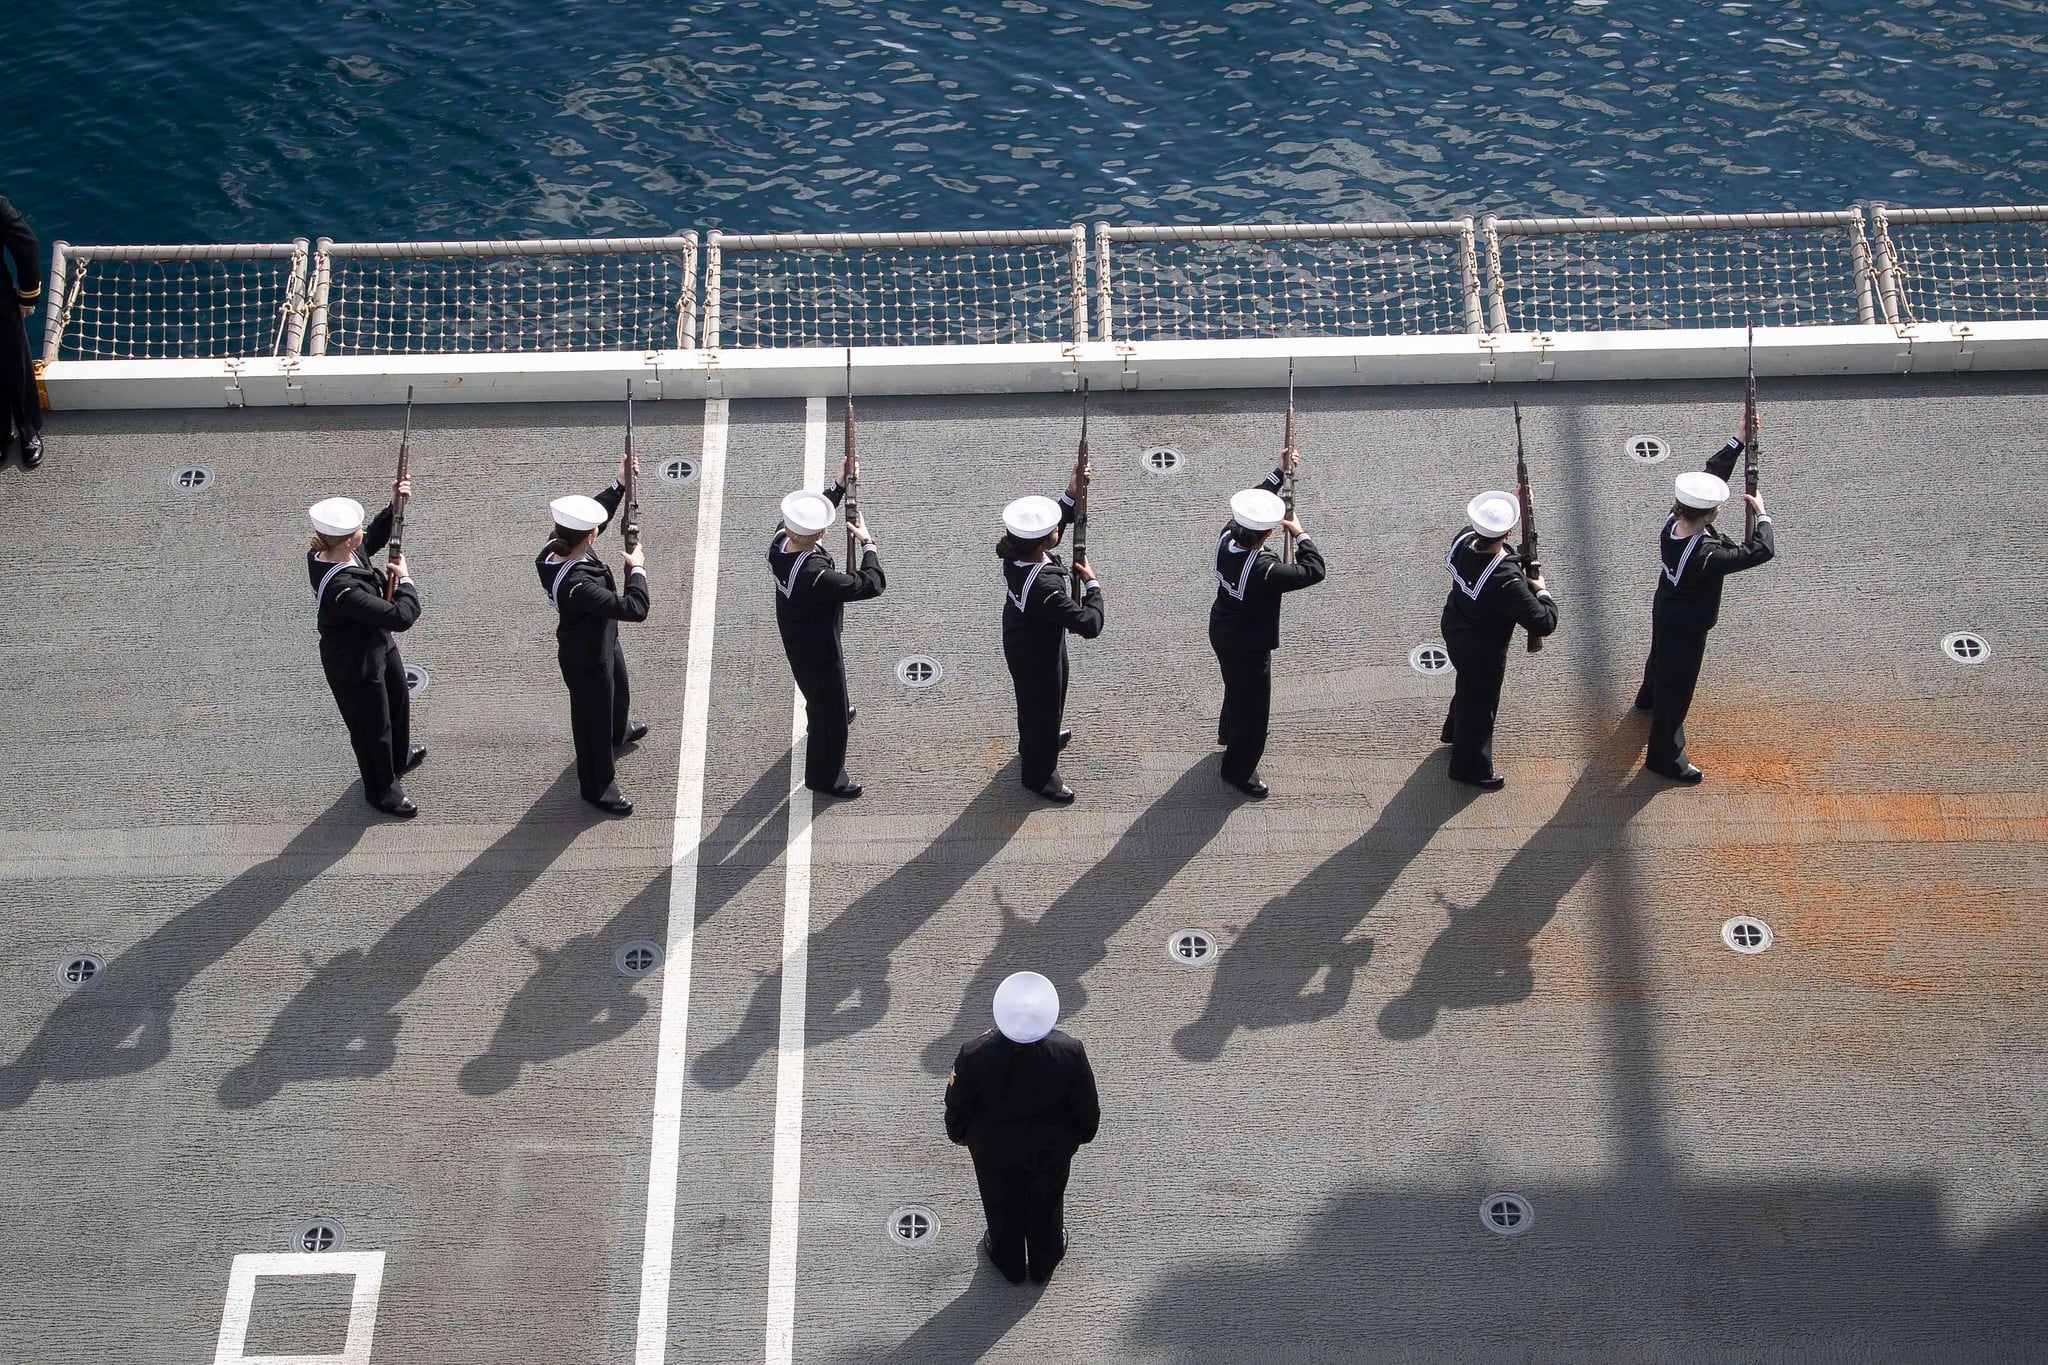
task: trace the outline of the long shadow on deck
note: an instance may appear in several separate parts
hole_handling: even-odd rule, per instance
[[[1329,1018],[1345,1007],[1357,972],[1371,956],[1372,940],[1351,941],[1346,937],[1366,918],[1437,831],[1477,796],[1476,789],[1445,778],[1440,752],[1419,763],[1365,833],[1268,902],[1217,961],[1215,980],[1203,1014],[1175,1032],[1173,1046],[1184,1059],[1201,1062],[1216,1060],[1235,1031],[1287,1026]],[[1310,994],[1309,983],[1327,967],[1324,985]]]
[[[1527,999],[1534,990],[1531,943],[1556,914],[1567,894],[1606,857],[1626,858],[1623,842],[1627,824],[1667,782],[1643,771],[1622,767],[1616,758],[1636,724],[1625,720],[1599,749],[1601,756],[1583,771],[1551,818],[1517,849],[1479,900],[1469,907],[1456,906],[1440,896],[1451,921],[1426,950],[1409,989],[1383,1006],[1377,1023],[1381,1035],[1393,1041],[1411,1041],[1432,1031],[1443,1009],[1507,1005]]]
[[[1083,975],[1106,957],[1109,937],[1139,913],[1209,844],[1243,802],[1223,788],[1216,774],[1217,759],[1205,754],[1135,819],[1101,862],[1088,870],[1037,919],[1027,919],[999,900],[1004,925],[998,939],[966,989],[952,1028],[925,1048],[922,1063],[931,1074],[946,1074],[960,1045],[989,1027],[991,1003],[998,983],[1013,970],[1035,970],[1051,979],[1061,995],[1061,1015],[1073,1017],[1087,1001]]]
[[[95,1080],[130,1074],[152,1067],[168,1054],[176,997],[202,972],[214,965],[306,886],[348,854],[358,841],[370,816],[357,784],[290,840],[277,855],[241,873],[108,963],[98,985],[66,997],[14,1061],[0,1068],[0,1109],[20,1108],[41,1083]]]
[[[952,899],[1021,829],[1030,812],[1017,785],[1014,759],[998,771],[944,830],[870,891],[856,899],[825,928],[810,935],[806,1044],[811,1049],[871,1027],[885,1015],[890,1001],[889,972],[894,951]],[[778,1039],[782,977],[779,970],[764,975],[737,1030],[691,1063],[692,1078],[711,1089],[726,1089],[740,1084]]]
[[[574,768],[566,769],[522,818],[451,879],[396,921],[367,952],[352,948],[329,960],[281,1011],[252,1059],[229,1071],[219,1087],[219,1103],[229,1109],[249,1108],[275,1098],[287,1084],[329,1077],[363,1078],[380,1074],[396,1061],[396,1038],[404,1020],[397,1007],[422,984],[429,972],[540,878],[570,844],[600,816],[573,800]]]
[[[1331,1200],[1292,1252],[1270,1261],[1223,1259],[1169,1274],[1127,1329],[1147,1355],[1198,1365],[1234,1365],[1250,1358],[1298,1361],[1548,1359],[1658,1361],[2021,1361],[2048,1358],[2048,1215],[2038,1210],[1976,1245],[1960,1245],[1945,1234],[1939,1187],[1921,1183],[1682,1183],[1673,1190],[1655,1181],[1518,1187],[1536,1211],[1531,1231],[1510,1241],[1480,1226],[1481,1187],[1355,1188]],[[1669,1219],[1642,1218],[1645,1197],[1669,1208]]]

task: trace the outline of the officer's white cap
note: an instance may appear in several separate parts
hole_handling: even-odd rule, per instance
[[[836,510],[832,502],[821,493],[804,490],[789,493],[781,502],[781,516],[783,524],[792,532],[806,536],[822,532],[834,523]]]
[[[1006,528],[1021,539],[1034,540],[1047,535],[1061,523],[1061,512],[1058,504],[1050,498],[1035,495],[1018,498],[1007,505],[1003,512],[1003,521]]]
[[[592,530],[605,524],[608,517],[603,505],[593,498],[583,495],[567,495],[553,500],[549,506],[555,525],[576,531]]]
[[[1277,527],[1286,516],[1285,503],[1279,496],[1263,488],[1244,489],[1233,495],[1230,501],[1232,517],[1240,526],[1253,531],[1266,531]]]
[[[309,516],[314,530],[325,536],[342,536],[351,534],[362,526],[365,520],[365,509],[358,501],[347,497],[331,497],[314,504],[309,510]]]
[[[1034,1043],[1044,1038],[1055,1026],[1059,1012],[1059,1001],[1056,989],[1049,979],[1035,972],[1024,971],[1011,974],[999,985],[994,998],[994,1015],[997,1027],[1006,1038],[1019,1043]]]
[[[1686,506],[1702,510],[1716,508],[1730,497],[1730,486],[1720,477],[1701,471],[1680,473],[1675,480],[1676,499]]]
[[[1514,494],[1496,490],[1482,493],[1471,500],[1467,508],[1468,520],[1486,538],[1503,536],[1514,528],[1520,520],[1519,500]]]

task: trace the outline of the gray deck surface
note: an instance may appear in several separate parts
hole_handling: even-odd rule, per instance
[[[1019,790],[991,546],[1000,503],[1063,481],[1078,417],[1071,399],[863,400],[864,501],[891,576],[888,596],[848,613],[861,799],[816,818],[796,1352],[798,1361],[2031,1360],[2048,1357],[2048,814],[2040,528],[2048,519],[2048,378],[1766,383],[1767,494],[1781,531],[1779,562],[1732,581],[1690,730],[1707,784],[1679,790],[1639,771],[1644,722],[1627,707],[1646,644],[1655,532],[1670,486],[1734,425],[1734,384],[1301,392],[1302,507],[1334,574],[1287,608],[1264,805],[1243,805],[1216,780],[1208,560],[1227,494],[1264,474],[1280,435],[1279,394],[1097,395],[1094,557],[1107,585],[1108,631],[1077,647],[1068,811]],[[391,410],[52,415],[46,468],[0,474],[12,544],[0,615],[3,926],[0,930],[0,1360],[211,1361],[233,1257],[284,1250],[301,1219],[338,1218],[350,1249],[385,1251],[377,1361],[626,1361],[633,1356],[662,979],[616,976],[612,949],[665,931],[698,485],[644,484],[655,613],[624,636],[648,741],[620,766],[637,815],[594,819],[577,800],[550,614],[529,566],[547,497],[602,486],[617,440],[613,407],[421,408],[409,549],[428,607],[402,648],[433,680],[416,704],[418,822],[388,823],[365,807],[318,663],[301,559],[305,506],[334,491],[380,506],[399,414]],[[670,1360],[759,1360],[765,1320],[791,691],[759,552],[802,459],[802,402],[732,405],[676,1226]],[[976,1260],[980,1215],[966,1153],[945,1143],[939,1099],[953,1049],[984,1026],[994,982],[1019,967],[1050,974],[1100,1076],[1106,1121],[1074,1166],[1071,1257],[1044,1291],[1008,1287]],[[1437,635],[1444,546],[1470,493],[1512,479],[1508,399],[1522,400],[1561,632],[1540,656],[1512,656],[1495,796],[1449,784],[1434,734],[1451,684],[1410,670],[1408,649]],[[263,1282],[249,1349],[337,1351],[342,1299],[324,1282]],[[642,405],[641,458],[700,453],[702,404]],[[1510,1241],[1480,1227],[1480,1199],[1502,1189],[1532,1200],[1535,1228]],[[1752,959],[1721,946],[1721,921],[1741,911],[1769,920],[1778,945]],[[941,1216],[931,1248],[891,1247],[884,1219],[910,1201]],[[1183,925],[1217,933],[1213,967],[1172,964],[1164,942]],[[70,994],[56,966],[81,949],[108,958],[104,982]],[[892,671],[912,651],[944,662],[940,686],[909,692]],[[1987,662],[1956,665],[1937,644],[1960,627],[1991,640]],[[1621,455],[1633,433],[1669,437],[1674,460],[1644,468]],[[1136,452],[1163,443],[1188,455],[1182,474],[1141,473]],[[196,495],[170,486],[187,462],[219,475]]]

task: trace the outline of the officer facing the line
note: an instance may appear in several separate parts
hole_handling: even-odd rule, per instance
[[[1279,466],[1257,487],[1241,491],[1231,498],[1232,519],[1221,532],[1215,558],[1216,595],[1209,618],[1209,637],[1225,683],[1217,741],[1226,747],[1221,766],[1223,780],[1256,800],[1267,797],[1268,788],[1256,771],[1268,737],[1271,693],[1271,654],[1278,646],[1281,596],[1322,582],[1326,573],[1324,560],[1277,492],[1300,457],[1292,448],[1282,452]],[[1286,565],[1266,544],[1276,526],[1296,538],[1296,563]]]
[[[398,775],[416,768],[426,757],[425,747],[411,745],[405,669],[392,633],[408,631],[420,616],[422,602],[401,554],[394,557],[386,572],[379,572],[368,560],[389,541],[393,512],[389,505],[364,527],[365,509],[354,499],[332,496],[308,509],[313,533],[306,560],[316,609],[323,670],[349,732],[368,802],[380,810],[409,820],[418,809],[400,788]],[[393,484],[393,500],[410,495],[409,478]]]
[[[776,624],[797,685],[805,700],[808,732],[805,783],[811,790],[844,799],[859,798],[863,788],[848,777],[845,763],[852,709],[849,699],[841,642],[844,603],[876,598],[886,590],[876,546],[856,513],[847,528],[863,548],[859,568],[853,573],[840,572],[820,542],[833,523],[848,480],[858,477],[858,457],[847,455],[839,482],[822,494],[801,489],[786,496],[781,503],[782,524],[771,540],[766,556],[776,584]]]
[[[557,629],[559,665],[569,692],[579,788],[583,799],[613,814],[630,815],[634,804],[621,793],[615,780],[614,749],[635,743],[647,733],[646,725],[629,719],[630,688],[625,660],[617,638],[617,622],[644,622],[650,609],[644,544],[621,553],[626,575],[624,592],[617,591],[612,573],[595,554],[594,541],[618,510],[627,468],[626,457],[621,462],[619,479],[594,497],[570,495],[552,501],[553,535],[535,559],[541,584],[560,617]]]
[[[1702,666],[1707,635],[1717,622],[1724,576],[1761,565],[1774,557],[1774,533],[1770,518],[1757,494],[1743,495],[1757,515],[1754,533],[1740,546],[1712,526],[1731,490],[1723,478],[1709,472],[1687,472],[1676,477],[1674,504],[1660,534],[1660,572],[1654,597],[1651,650],[1634,706],[1652,711],[1645,767],[1678,783],[1697,784],[1704,773],[1688,759],[1683,726]],[[1733,453],[1742,450],[1736,439],[1709,463],[1732,468]]]
[[[1070,804],[1075,794],[1057,774],[1058,755],[1072,738],[1061,726],[1069,678],[1066,632],[1091,640],[1100,635],[1104,622],[1102,590],[1085,558],[1074,562],[1073,576],[1080,584],[1078,596],[1069,596],[1067,571],[1051,548],[1059,543],[1063,528],[1075,519],[1079,479],[1092,479],[1092,468],[1083,468],[1058,501],[1038,496],[1021,497],[1007,505],[1002,515],[1007,532],[997,544],[1006,597],[1003,615],[1003,648],[1016,695],[1022,786],[1056,803]]]
[[[1457,676],[1454,693],[1440,739],[1452,746],[1450,777],[1490,791],[1503,787],[1506,779],[1494,770],[1491,746],[1510,640],[1518,624],[1533,638],[1550,635],[1558,625],[1558,611],[1540,576],[1528,580],[1517,557],[1509,552],[1504,541],[1520,521],[1521,509],[1515,494],[1493,490],[1474,497],[1466,508],[1471,525],[1455,536],[1446,559],[1452,582],[1441,617],[1441,629]]]
[[[949,1140],[970,1149],[988,1227],[980,1249],[1010,1282],[1046,1282],[1068,1247],[1063,1202],[1073,1156],[1099,1129],[1100,1109],[1094,1076],[1082,1044],[1055,1028],[1060,1004],[1053,983],[1036,972],[1017,972],[1002,981],[993,1000],[996,1027],[961,1047],[946,1089],[945,1118]]]

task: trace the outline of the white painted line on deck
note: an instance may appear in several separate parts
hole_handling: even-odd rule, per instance
[[[766,1365],[788,1365],[792,1362],[801,1171],[813,796],[803,782],[808,742],[806,709],[800,689],[793,704],[783,940],[767,1306]],[[807,399],[802,488],[820,488],[824,485],[825,399]]]
[[[214,1359],[215,1365],[369,1365],[385,1255],[383,1251],[314,1253],[244,1254],[234,1257]],[[343,1350],[339,1354],[250,1356],[243,1354],[258,1277],[353,1276],[349,1321]]]
[[[727,435],[728,399],[705,400],[699,494],[671,860],[669,904],[663,983],[635,1365],[664,1365],[669,1319],[687,1018],[697,896],[698,848],[701,836]]]

